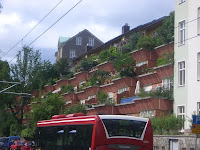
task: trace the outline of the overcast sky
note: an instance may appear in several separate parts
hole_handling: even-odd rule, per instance
[[[54,55],[57,50],[57,45],[59,36],[71,37],[83,30],[87,29],[104,42],[105,42],[121,34],[121,28],[125,23],[129,24],[131,29],[138,26],[151,21],[167,15],[172,11],[174,11],[174,0],[84,0],[56,24],[35,42],[31,46],[35,50],[39,49],[41,51],[43,59],[55,62],[55,57]],[[3,6],[0,16],[0,57],[3,55],[19,41],[61,0],[0,0]],[[11,51],[1,59],[9,61],[16,55],[17,51],[21,50],[23,45],[28,45],[72,7],[80,0],[63,0],[61,4],[43,21],[30,34]]]

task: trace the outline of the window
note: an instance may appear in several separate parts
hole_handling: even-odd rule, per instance
[[[81,100],[80,102],[81,104],[85,104],[85,100]]]
[[[136,64],[136,67],[140,67],[147,64],[147,61],[142,61],[144,62],[140,62]]]
[[[75,50],[70,50],[70,58],[72,58],[76,57],[75,52]]]
[[[88,95],[88,100],[95,98],[95,95],[90,95],[89,97]]]
[[[148,85],[150,86],[145,86],[143,87],[145,92],[149,92],[152,91],[152,85]]]
[[[118,94],[120,94],[126,91],[128,91],[128,87],[124,87],[119,89],[118,90]]]
[[[76,37],[76,45],[82,45],[82,37]]]
[[[89,38],[89,42],[88,45],[90,46],[94,46],[94,38]]]
[[[197,115],[200,115],[200,102],[197,102]]]
[[[184,0],[179,0],[179,4],[183,3],[184,2],[186,1]]]
[[[178,106],[178,110],[176,111],[178,111],[177,116],[180,116],[183,120],[185,117],[185,106]]]
[[[162,86],[164,90],[171,90],[173,87],[173,82],[171,78],[164,78],[162,81]]]
[[[154,150],[159,150],[159,146],[154,146]]]
[[[179,33],[178,38],[179,36],[178,42],[179,44],[178,45],[180,46],[185,44],[185,20],[181,22],[179,22],[179,26],[178,30],[179,28],[179,32],[178,35]]]
[[[200,32],[200,6],[197,11],[198,15],[197,13],[197,33],[199,36]]]
[[[200,81],[200,52],[198,53],[197,54],[197,80]]]
[[[178,62],[178,78],[179,86],[184,86],[185,84],[185,61],[181,61],[183,62]]]
[[[71,100],[67,100],[65,103],[65,105],[70,104],[73,102]]]
[[[154,117],[154,110],[145,110],[140,112],[140,116],[143,117],[147,118]]]

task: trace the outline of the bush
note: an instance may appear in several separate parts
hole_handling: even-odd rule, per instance
[[[174,53],[172,52],[167,52],[169,53],[164,53],[161,58],[158,58],[157,61],[157,66],[159,66],[167,64],[174,64]]]
[[[62,93],[73,93],[74,91],[74,87],[71,85],[67,85],[65,86],[61,86],[61,89]]]
[[[90,69],[98,64],[97,62],[90,59],[84,59],[81,61],[80,68],[82,71],[89,71]]]
[[[108,98],[108,94],[102,91],[99,91],[97,95],[97,98],[99,102],[104,104],[104,102],[105,104]]]
[[[138,49],[142,48],[146,49],[150,49],[150,50],[154,49],[156,45],[156,41],[153,37],[149,36],[143,36],[145,37],[141,37],[138,41],[137,46]]]
[[[87,112],[85,106],[82,104],[75,104],[77,105],[73,105],[66,109],[65,113],[68,114],[78,113],[82,113],[86,114]]]
[[[184,120],[179,117],[177,117],[173,114],[170,114],[172,115],[164,116],[156,117],[151,119],[153,130],[154,134],[161,134],[159,135],[166,134],[170,135],[173,134],[178,134],[181,129],[182,129],[184,122]]]

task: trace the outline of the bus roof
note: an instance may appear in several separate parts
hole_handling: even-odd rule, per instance
[[[136,120],[141,121],[148,122],[149,119],[145,118],[131,116],[123,115],[98,115],[86,116],[80,115],[80,116],[69,114],[73,117],[68,117],[70,115],[66,115],[66,117],[63,115],[60,115],[60,119],[58,114],[56,117],[51,117],[54,118],[58,118],[56,119],[46,120],[40,121],[37,123],[37,127],[53,126],[64,125],[82,124],[94,124],[95,120],[98,116],[101,118],[99,119],[119,119],[132,120]],[[74,117],[72,116],[76,116]]]

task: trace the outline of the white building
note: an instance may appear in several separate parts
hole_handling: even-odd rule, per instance
[[[177,115],[182,117],[186,119],[184,126],[185,131],[190,128],[191,123],[190,121],[192,118],[192,114],[200,114],[200,35],[200,0],[176,0],[175,13],[175,44],[174,49],[175,53],[174,76],[174,111]]]

